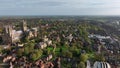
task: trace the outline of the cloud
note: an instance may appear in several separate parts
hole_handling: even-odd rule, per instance
[[[16,14],[20,15],[18,14],[23,15],[31,15],[31,14],[35,15],[33,14],[38,15],[48,15],[46,14],[51,15],[66,15],[64,14],[71,15],[79,15],[83,14],[84,15],[99,14],[97,15],[102,14],[120,14],[120,3],[119,5],[120,1],[120,0],[95,0],[97,1],[93,0],[0,0],[0,15],[5,15],[3,14],[11,15],[15,15],[13,14],[18,15]]]

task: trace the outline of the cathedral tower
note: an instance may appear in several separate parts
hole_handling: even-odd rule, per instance
[[[27,30],[27,23],[24,19],[22,23],[22,28],[23,32],[26,32]]]
[[[8,26],[4,26],[4,35],[2,35],[2,40],[4,44],[12,43],[12,39],[13,35],[12,32],[13,30],[11,25],[6,25]]]
[[[11,25],[8,25],[4,27],[4,33],[10,35],[8,36],[12,37],[12,30],[13,30]]]
[[[8,28],[8,33],[11,38],[12,36],[12,29],[13,31],[12,26],[9,25]]]

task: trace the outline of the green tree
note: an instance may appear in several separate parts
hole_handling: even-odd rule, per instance
[[[2,31],[4,30],[0,28],[0,33],[4,32]]]
[[[0,47],[0,53],[4,52],[3,51],[3,47],[1,45]]]
[[[37,49],[39,50],[33,50],[35,51],[30,54],[30,59],[34,61],[38,59],[42,56],[42,52],[43,53],[41,49]]]
[[[28,55],[30,53],[29,48],[30,47],[24,47],[24,55]]]
[[[28,54],[34,51],[34,43],[30,42],[27,43],[29,44],[25,44],[24,47],[24,54],[26,55],[30,55]]]
[[[80,57],[80,61],[85,62],[87,61],[88,57],[88,55],[86,54],[81,54]]]
[[[17,52],[17,56],[20,57],[23,55],[24,50],[22,49],[18,49]]]
[[[66,51],[65,53],[63,50],[62,55],[64,57],[72,58],[73,55],[72,52]]]
[[[105,57],[101,54],[95,54],[94,58],[96,62],[97,61],[105,61]]]
[[[85,68],[85,63],[84,62],[80,62],[78,65],[78,68]]]

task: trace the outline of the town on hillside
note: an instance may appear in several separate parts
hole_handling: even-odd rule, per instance
[[[92,17],[66,16],[46,16],[44,17],[20,17],[14,18],[16,17],[10,18],[0,18],[0,68],[120,68],[120,17],[114,18],[116,17]]]

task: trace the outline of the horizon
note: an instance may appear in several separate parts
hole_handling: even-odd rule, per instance
[[[108,16],[112,17],[110,16],[114,17],[112,16],[119,17],[120,15],[0,15],[0,17],[25,17],[29,16],[34,17],[34,16],[38,17],[47,16],[79,16],[77,17],[85,16],[89,16],[87,17],[92,16],[104,16],[102,17],[107,16]]]
[[[118,15],[116,16],[120,15],[120,3],[119,5],[120,1],[118,0],[96,0],[98,1],[90,0],[91,1],[83,0],[66,0],[62,1],[54,0],[48,1],[50,0],[40,0],[42,1],[36,0],[19,0],[21,1],[13,0],[1,0],[0,3],[0,16],[21,16],[28,15],[26,16],[37,15],[45,16],[48,15],[75,15],[102,15],[113,16]]]

